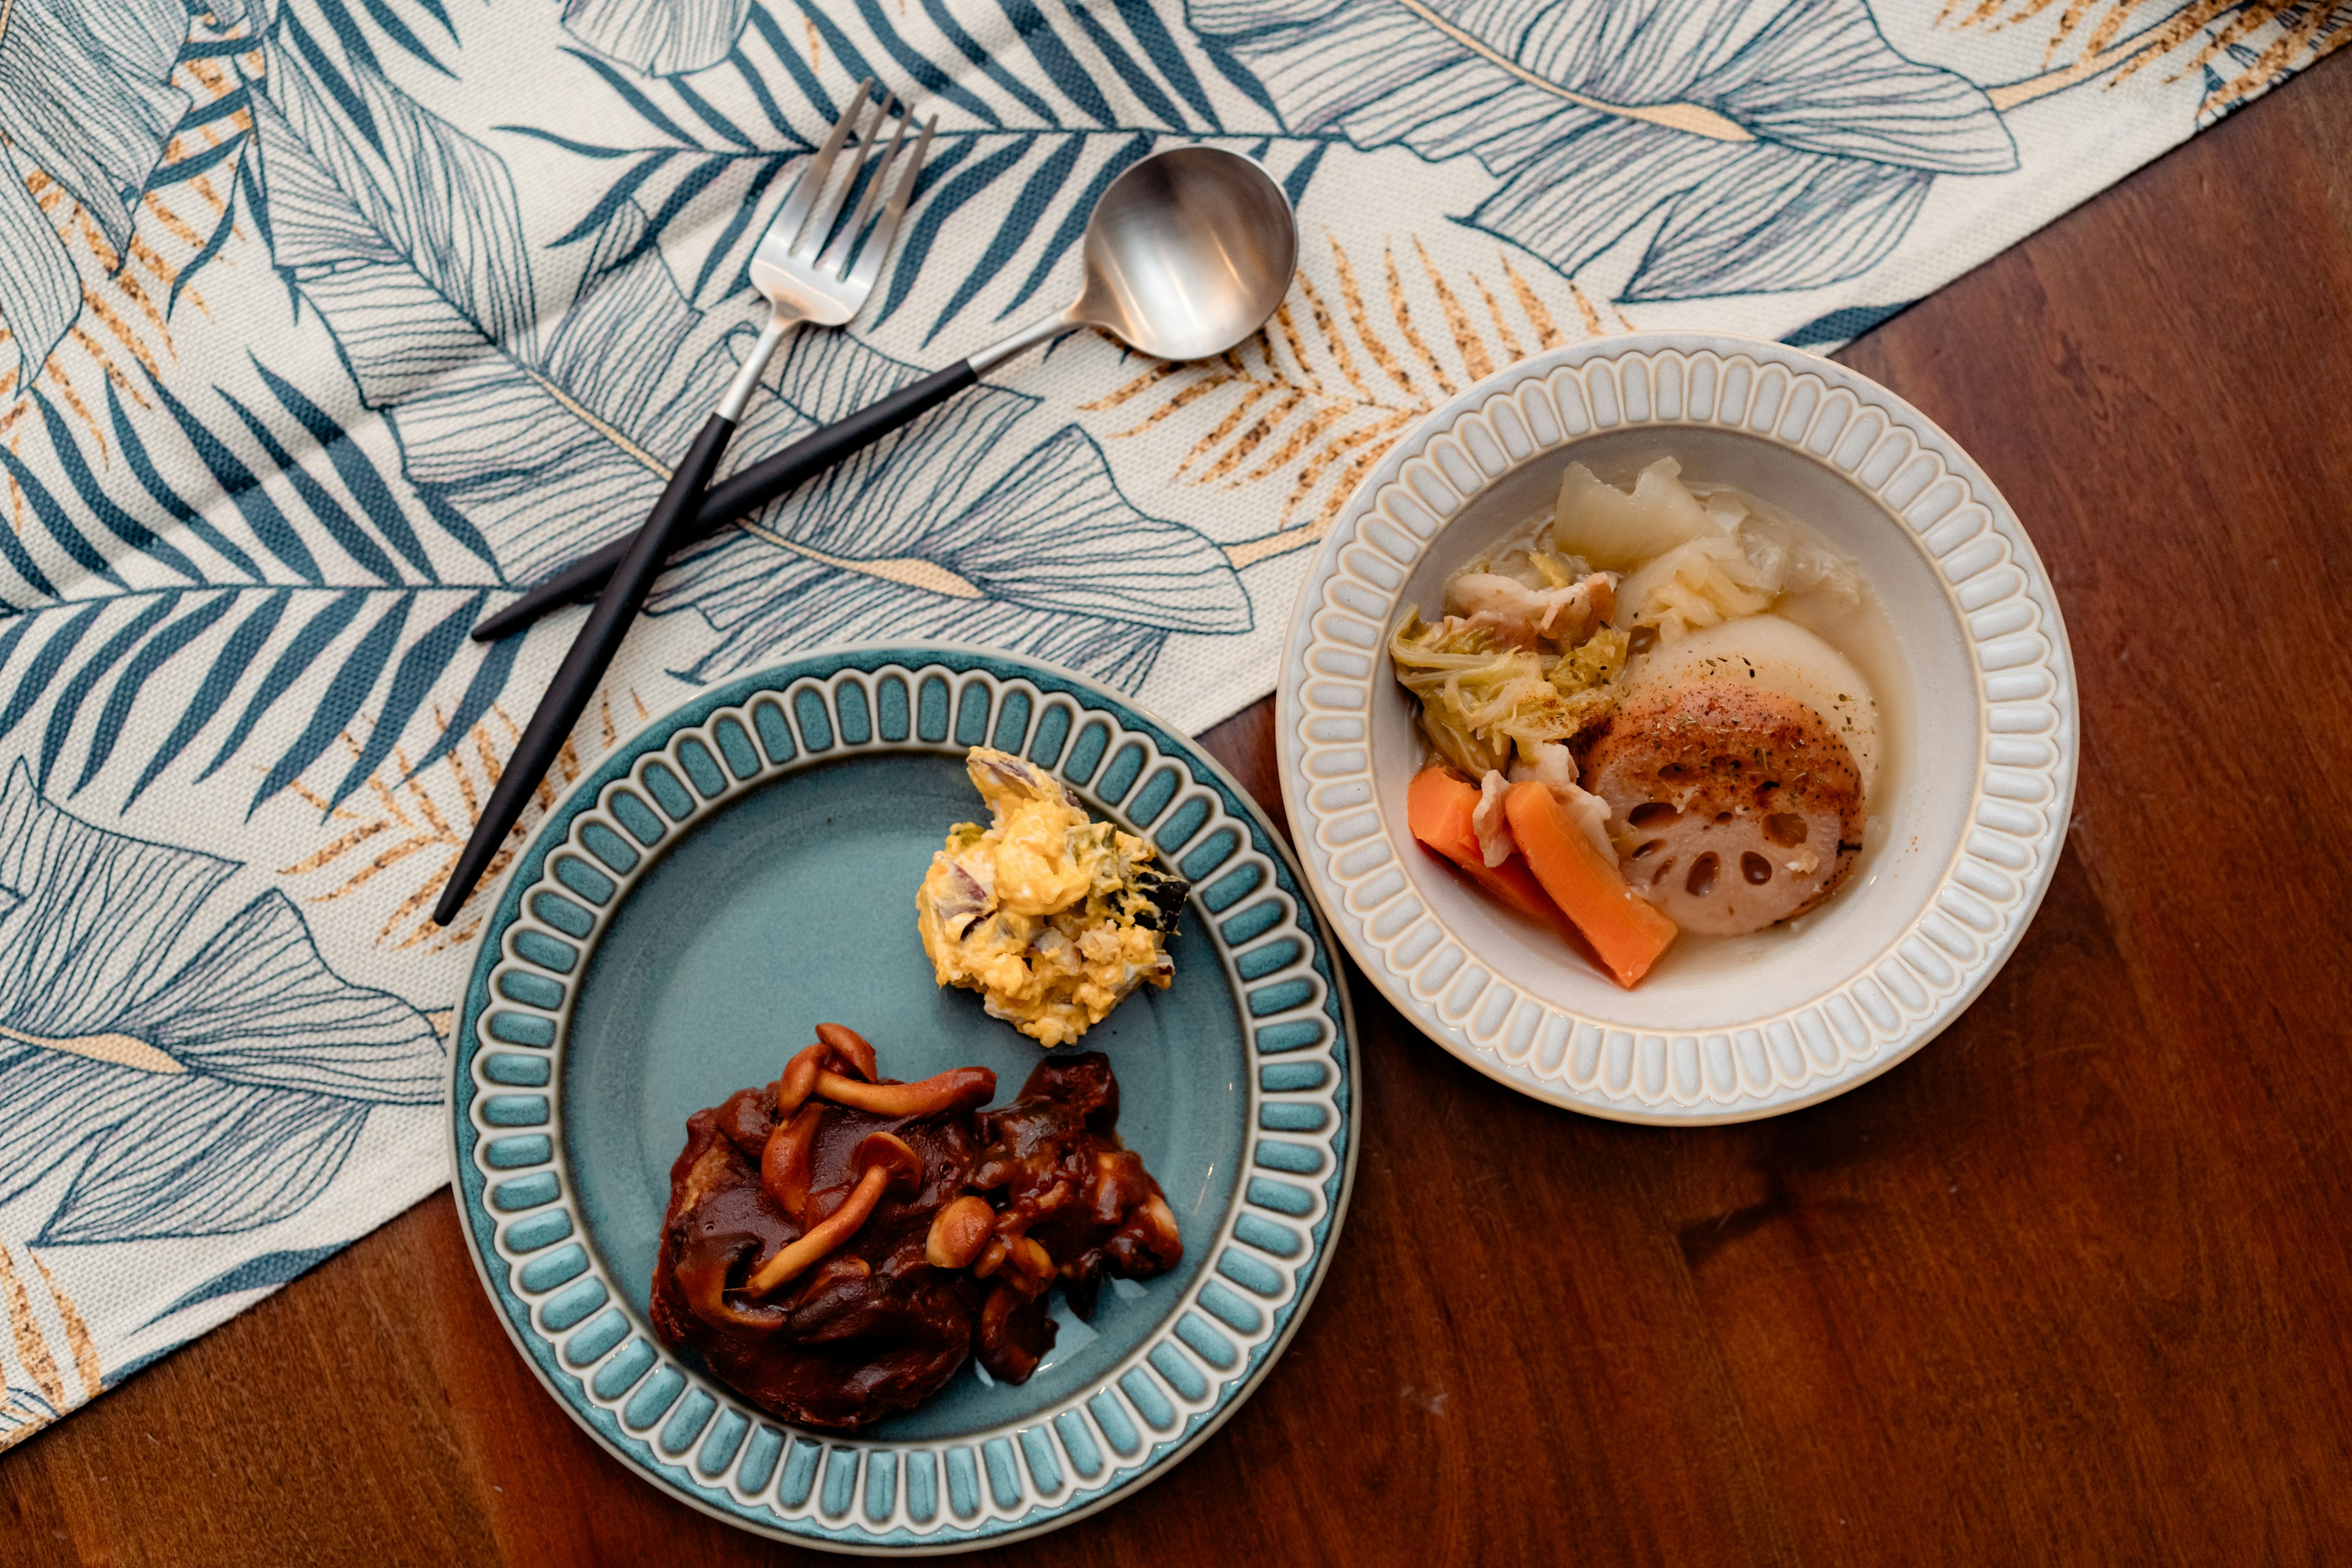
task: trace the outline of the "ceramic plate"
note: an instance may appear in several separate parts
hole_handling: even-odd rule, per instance
[[[1847,368],[1783,346],[1695,333],[1643,333],[1551,351],[1481,383],[1416,426],[1352,497],[1309,569],[1286,643],[1276,720],[1282,784],[1303,863],[1334,929],[1376,986],[1427,1035],[1473,1066],[1538,1099],[1616,1119],[1675,1124],[1741,1120],[1811,1104],[1881,1073],[1938,1033],[1980,992],[2017,944],[2048,886],[2064,839],[2077,755],[2074,669],[2053,590],[2021,525],[1982,470],[1916,409]],[[1893,631],[1877,684],[1885,759],[1864,852],[1845,889],[1790,928],[1725,943],[1677,943],[1637,990],[1622,991],[1549,934],[1498,910],[1412,841],[1404,823],[1404,791],[1423,753],[1412,700],[1394,681],[1385,639],[1406,605],[1435,608],[1447,575],[1549,509],[1572,460],[1619,484],[1667,455],[1694,480],[1734,485],[1790,510],[1856,559]]]
[[[458,1027],[451,1103],[457,1190],[481,1277],[529,1363],[575,1419],[624,1462],[685,1501],[759,1532],[849,1552],[946,1552],[1034,1534],[1108,1504],[1161,1473],[1214,1429],[1265,1375],[1311,1300],[1343,1215],[1355,1155],[1356,1068],[1345,991],[1292,862],[1254,803],[1200,750],[1089,681],[1002,655],[941,647],[881,647],[815,655],[730,683],[649,724],[574,786],[538,829],[485,928]],[[992,1068],[1008,1100],[1041,1053],[967,993],[936,988],[915,928],[914,893],[949,825],[983,815],[961,758],[976,742],[1022,753],[1058,773],[1095,812],[1150,838],[1193,882],[1168,992],[1140,991],[1083,1040],[1108,1054],[1122,1087],[1121,1134],[1164,1185],[1185,1244],[1177,1272],[1106,1289],[1090,1323],[1056,1301],[1057,1344],[1028,1384],[992,1385],[970,1365],[938,1399],[848,1440],[763,1417],[649,1330],[646,1303],[669,1177],[689,1113],[772,1076],[822,1020],[846,1022],[877,1044],[885,1074],[910,1081],[965,1063]]]

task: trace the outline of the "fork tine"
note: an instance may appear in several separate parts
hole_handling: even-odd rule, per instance
[[[909,155],[892,195],[861,251],[846,280],[851,289],[861,291],[870,289],[877,277],[896,229],[909,205],[936,127],[936,115],[925,121],[922,133]]]
[[[911,113],[899,116],[897,132],[880,161],[876,163],[855,213],[838,230],[817,264],[818,270],[845,277],[851,247],[879,200],[912,121]],[[877,124],[875,136],[878,137],[881,127]]]
[[[769,227],[768,234],[790,244],[797,236],[818,195],[824,190],[837,155],[856,121],[861,118],[875,80],[870,77],[859,84],[820,149],[796,179],[794,187]]]
[[[862,129],[856,132],[846,173],[835,188],[831,184],[807,226],[793,242],[792,253],[804,261],[814,258],[832,232],[858,182],[859,175],[881,134],[891,120],[897,106],[895,95],[887,90],[870,131]]]

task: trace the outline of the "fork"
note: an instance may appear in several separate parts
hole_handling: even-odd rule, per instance
[[[850,321],[870,293],[896,229],[908,205],[937,121],[927,121],[910,153],[905,152],[912,114],[903,112],[847,223],[835,225],[892,116],[897,100],[886,92],[871,130],[857,136],[845,177],[835,187],[832,175],[866,110],[874,81],[862,82],[759,241],[749,270],[752,283],[771,305],[770,316],[742,364],[613,573],[517,744],[434,910],[434,921],[446,927],[458,913],[587,705],[640,610],[672,544],[684,538],[737,425],[784,334],[799,322],[837,327]]]

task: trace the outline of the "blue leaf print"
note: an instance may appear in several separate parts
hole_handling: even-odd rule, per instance
[[[1118,490],[1091,437],[1067,426],[1020,458],[995,483],[974,494],[958,480],[995,443],[1007,411],[970,397],[930,416],[927,445],[863,455],[733,537],[723,535],[688,556],[664,579],[650,606],[657,614],[692,607],[723,635],[719,645],[684,674],[708,681],[814,643],[901,637],[952,637],[1034,652],[1117,683],[1139,683],[1171,632],[1234,633],[1250,628],[1250,602],[1224,552],[1193,530],[1139,514]]]
[[[238,196],[259,190],[244,121],[261,76],[249,60],[269,19],[237,5],[190,6],[178,0],[15,0],[5,11],[6,47],[0,53],[0,313],[13,339],[14,380],[0,358],[0,387],[30,387],[81,315],[89,281],[75,254],[80,248],[92,270],[120,275],[133,245],[173,248],[163,312],[168,316],[197,275],[219,254],[236,228]],[[83,226],[44,209],[55,191],[70,200]],[[400,24],[385,0],[368,0],[394,27]],[[153,209],[162,226],[137,225],[145,209]],[[311,0],[332,10],[341,0]],[[228,193],[218,198],[207,180]]]
[[[335,420],[291,384],[253,358],[252,363],[283,408],[295,417],[328,457],[334,468],[378,531],[427,583],[440,580],[430,556],[381,474],[361,447]]]
[[[348,626],[360,615],[368,595],[355,590],[335,593],[318,607],[281,652],[209,765],[198,776],[197,783],[212,775],[238,752],[269,709],[310,668]]]
[[[28,612],[16,625],[25,629],[37,624],[53,626],[49,636],[32,658],[0,715],[0,738],[5,738],[35,708],[80,642],[107,609],[107,601],[101,599],[73,605],[67,613],[37,618]]]
[[[1785,335],[1780,341],[1797,347],[1828,346],[1820,350],[1825,353],[1876,327],[1908,308],[1911,300],[1894,304],[1845,308],[1824,314]]]
[[[1213,132],[1225,129],[1214,104],[1176,40],[1149,0],[1114,0],[1118,13],[1148,58],[1174,89],[1192,106]]]
[[[127,466],[149,498],[240,574],[257,582],[264,574],[259,565],[211,522],[193,502],[183,496],[163,477],[141,436],[129,418],[110,379],[105,387],[112,431]]]
[[[1075,426],[1060,429],[1024,453],[1013,438],[1034,405],[1027,397],[982,385],[775,504],[746,528],[716,537],[664,577],[650,605],[656,614],[691,607],[725,636],[686,676],[710,680],[797,647],[864,637],[930,635],[980,640],[1054,658],[1106,679],[1139,682],[1171,632],[1238,633],[1251,626],[1249,597],[1223,551],[1195,530],[1140,514],[1116,487],[1097,446]],[[863,405],[918,374],[842,334],[811,334],[795,341],[777,374],[778,400],[763,407],[745,434],[764,447]]]
[[[1159,139],[1213,134],[1264,159],[1300,195],[1327,136],[1241,134],[1248,123],[1272,128],[1261,105],[1231,87],[1199,39],[1169,28],[1144,1],[1042,8],[1031,0],[996,0],[955,6],[929,0],[917,11],[868,0],[853,6],[792,5],[785,22],[756,0],[747,26],[724,68],[623,84],[600,77],[617,97],[611,121],[641,129],[593,143],[528,130],[582,156],[626,165],[570,238],[608,220],[625,195],[649,213],[648,241],[664,246],[699,308],[748,287],[743,268],[760,226],[750,220],[753,186],[769,192],[764,217],[803,155],[833,120],[835,103],[793,40],[814,27],[831,73],[876,76],[900,98],[940,107],[938,139],[889,276],[861,331],[884,327],[908,304],[917,277],[946,225],[994,237],[981,258],[959,270],[952,300],[938,295],[917,342],[941,342],[946,330],[1003,318],[1067,252],[1088,193]],[[714,125],[716,136],[688,132],[697,122]]]
[[[1072,136],[1059,139],[1062,144],[1036,166],[1024,183],[1004,224],[1000,226],[978,261],[970,268],[952,297],[935,318],[924,339],[927,344],[978,294],[1019,250],[1066,184],[1083,149],[1082,138]]]
[[[386,552],[371,538],[326,487],[302,468],[268,425],[239,402],[233,394],[220,390],[222,399],[266,454],[277,470],[286,477],[335,543],[374,579],[395,584],[403,580],[400,571]]]
[[[324,584],[324,574],[300,533],[263,486],[259,477],[172,393],[158,384],[153,389],[158,401],[178,425],[203,465],[249,526],[257,542],[288,570],[314,586]],[[181,505],[193,511],[193,504],[181,500]]]
[[[207,599],[148,640],[117,679],[95,729],[84,766],[74,788],[74,794],[88,786],[103,769],[125,727],[138,696],[155,671],[230,611],[239,596],[228,591]]]
[[[64,245],[26,185],[24,167],[11,148],[0,142],[0,317],[10,330],[13,362],[0,361],[0,366],[15,386],[29,385],[78,316],[82,303],[79,278]]]
[[[247,808],[247,817],[264,803],[305,773],[351,721],[389,664],[399,642],[414,601],[404,596],[392,600],[352,650],[299,735],[272,765]],[[445,626],[417,646],[445,662],[462,640],[462,632],[453,638]]]
[[[45,800],[20,761],[0,790],[0,1202],[15,1198],[59,1167],[71,1166],[70,1181],[34,1245],[233,1234],[299,1213],[333,1179],[375,1105],[430,1105],[440,1098],[443,1054],[431,1025],[404,1001],[342,981],[320,958],[301,918],[283,894],[268,890],[228,915],[213,913],[213,898],[236,868],[234,862],[94,827]],[[172,953],[191,941],[194,951],[175,965]]]
[[[36,390],[32,401],[41,416],[53,450],[78,496],[118,540],[136,552],[193,580],[201,580],[202,574],[190,559],[107,496],[51,400]],[[51,522],[44,521],[57,534],[64,525],[62,521]],[[110,396],[114,389],[110,380],[108,389]]]
[[[81,706],[101,679],[147,637],[175,607],[179,594],[175,591],[156,595],[78,668],[51,707],[39,752],[37,785],[46,791],[51,769],[65,747]]]
[[[25,495],[26,502],[50,537],[72,562],[90,575],[121,588],[126,585],[107,559],[74,524],[70,513],[53,493],[37,480],[14,451],[0,447],[0,468]],[[44,402],[36,392],[36,403]]]
[[[328,797],[328,812],[360,788],[391,752],[405,727],[465,647],[468,630],[479,618],[488,594],[482,592],[457,605],[445,618],[407,647],[400,661],[368,742],[359,752],[341,783]],[[462,727],[453,724],[449,730],[461,738],[478,715],[464,717]],[[300,767],[287,776],[299,776]]]
[[[294,595],[284,589],[264,595],[221,645],[196,691],[162,746],[153,753],[126,798],[126,810],[175,759],[222,708],[276,628]]]
[[[698,310],[679,288],[655,239],[657,226],[632,199],[612,205],[568,308],[530,338],[508,329],[441,279],[407,228],[346,193],[344,184],[370,166],[362,137],[297,71],[288,71],[283,115],[263,109],[259,123],[276,191],[278,260],[333,330],[366,400],[388,410],[410,481],[472,520],[509,581],[528,578],[637,521],[667,479],[667,455],[683,449],[738,362],[758,311],[742,297]],[[1007,647],[1056,648],[1097,673],[1146,670],[1170,632],[1246,627],[1248,598],[1223,554],[1198,532],[1141,516],[1116,489],[1097,447],[1075,431],[1038,441],[1026,459],[1001,445],[1032,402],[985,389],[876,447],[773,513],[763,531],[798,552],[791,597],[810,619],[785,647],[822,640],[834,616],[866,625],[875,605],[901,602],[914,616],[995,628]],[[798,338],[734,443],[740,463],[909,379],[913,372],[833,333]],[[372,78],[357,78],[372,116],[451,166],[467,169],[484,246],[519,224],[512,192],[491,155]],[[1100,579],[1085,584],[998,565],[989,533],[1034,540],[1034,518],[1055,519],[1052,550]],[[298,777],[355,710],[357,685],[318,707],[310,729],[263,781],[262,798]],[[702,664],[708,670],[778,644],[777,633],[747,626]],[[1006,460],[1055,491],[1055,503],[1023,515]],[[706,578],[688,572],[658,601],[671,610],[697,601]],[[1039,175],[1056,187],[1078,163],[1074,150]],[[714,623],[737,617],[722,605],[706,612]],[[945,557],[980,562],[972,578]],[[1004,588],[1003,604],[972,604]]]
[[[189,106],[186,95],[166,85],[189,29],[189,10],[180,0],[112,0],[92,5],[75,0],[12,0],[5,52],[0,50],[0,119],[19,158],[62,185],[119,251],[130,244],[135,204],[163,156],[165,143]]]
[[[0,1448],[5,1448],[21,1436],[26,1436],[63,1414],[38,1391],[11,1384],[0,1388]]]
[[[194,775],[200,783],[240,757],[257,737],[279,747],[251,805],[257,808],[291,784],[346,736],[369,769],[320,794],[330,807],[363,785],[427,707],[427,700],[472,654],[463,636],[487,600],[488,587],[423,589],[263,588],[223,588],[198,600],[185,588],[152,590],[39,606],[0,624],[0,738],[45,710],[37,760],[42,784],[83,745],[74,793],[86,789],[117,755],[117,743],[142,704],[176,706],[170,731],[151,752],[131,752],[140,771],[125,797],[125,806],[145,793],[205,731],[231,713],[207,764]],[[483,652],[449,721],[455,731],[428,732],[429,758],[446,754],[496,702],[513,668],[514,649]],[[185,685],[153,678],[176,665],[186,668]]]
[[[1192,25],[1251,68],[1294,131],[1339,132],[1362,148],[1402,143],[1429,160],[1473,156],[1503,184],[1468,219],[1572,272],[1654,216],[1661,224],[1622,297],[1660,300],[1811,288],[1859,274],[1885,255],[1906,228],[1935,174],[1999,174],[2016,167],[2014,142],[1985,94],[1960,76],[1904,58],[1881,37],[1864,0],[1585,0],[1563,6],[1542,0],[1187,0]]]
[[[596,340],[547,362],[538,354],[528,256],[512,185],[498,158],[374,79],[362,78],[362,95],[415,152],[413,165],[396,174],[377,165],[343,119],[300,73],[287,72],[282,113],[265,107],[257,118],[272,173],[278,263],[331,327],[366,404],[389,412],[411,483],[443,495],[479,530],[505,577],[529,580],[651,504],[667,473],[653,452],[683,449],[676,388],[647,384],[692,375],[696,363],[677,363],[688,321],[608,317],[573,334]],[[665,417],[649,445],[620,430],[615,415],[640,423],[629,399],[656,396]],[[418,215],[455,205],[452,235],[420,234]],[[614,352],[614,330],[636,338],[631,353]],[[408,187],[398,199],[379,181]],[[615,258],[600,253],[591,270]]]
[[[335,1247],[274,1251],[240,1263],[180,1296],[148,1320],[148,1327],[188,1308],[226,1296],[274,1289],[293,1280],[341,1249]]]

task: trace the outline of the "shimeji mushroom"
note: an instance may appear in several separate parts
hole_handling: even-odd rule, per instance
[[[854,1237],[887,1190],[910,1194],[920,1189],[924,1173],[923,1161],[905,1142],[887,1132],[876,1131],[860,1142],[853,1162],[860,1173],[856,1184],[835,1213],[781,1250],[746,1282],[746,1292],[762,1295],[791,1280]]]
[[[828,1023],[816,1026],[817,1041],[793,1057],[774,1086],[778,1121],[791,1118],[815,1089],[820,1076],[829,1071],[840,1078],[845,1070],[869,1083],[878,1077],[875,1049],[862,1037],[843,1026]]]
[[[970,1266],[992,1238],[996,1215],[984,1199],[967,1194],[941,1208],[934,1218],[926,1238],[925,1259],[937,1268],[961,1268]]]
[[[866,1083],[835,1071],[819,1070],[813,1088],[815,1097],[872,1113],[898,1119],[935,1115],[963,1105],[977,1105],[990,1099],[995,1091],[995,1075],[992,1070],[979,1068],[961,1068],[949,1070],[916,1083]]]

